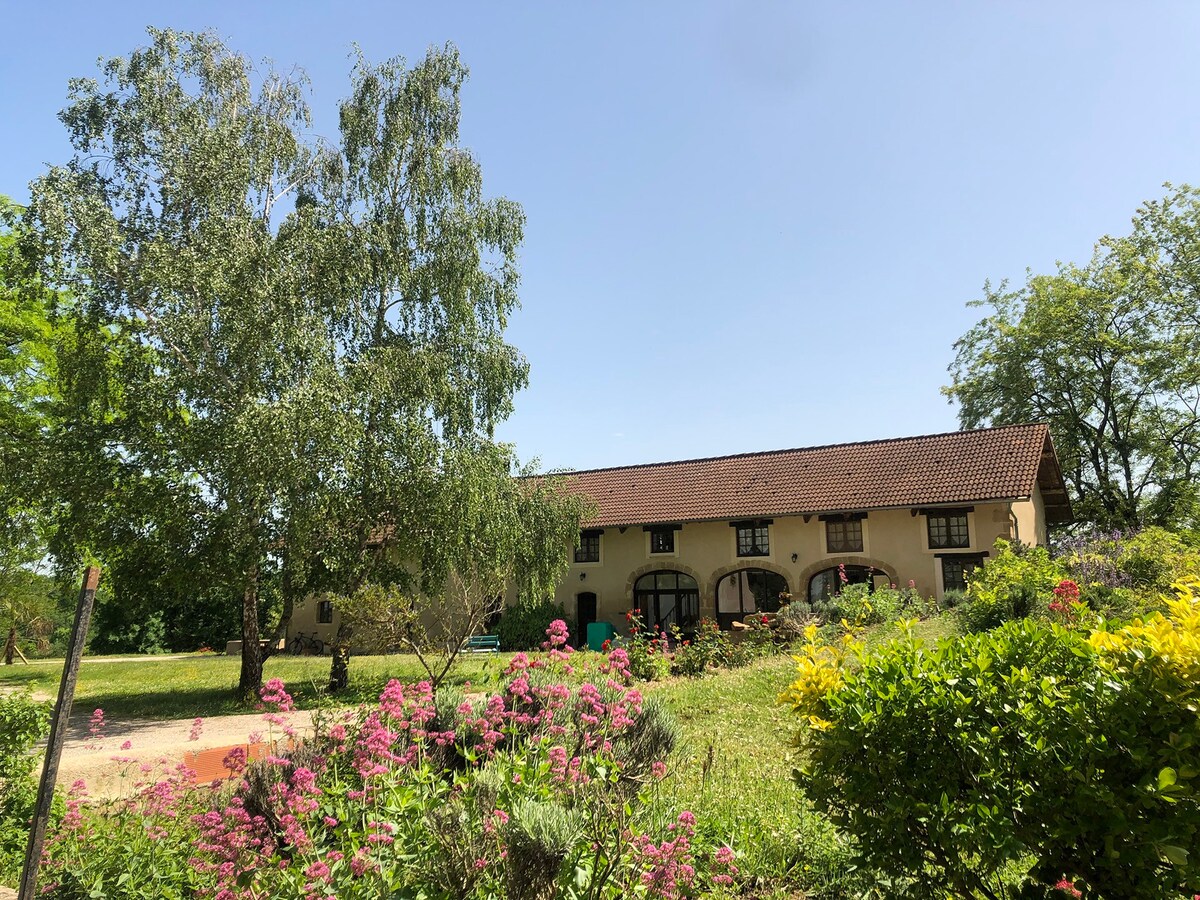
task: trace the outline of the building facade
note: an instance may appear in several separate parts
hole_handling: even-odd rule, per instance
[[[781,594],[817,600],[839,590],[843,581],[906,586],[910,581],[927,597],[964,589],[971,570],[989,556],[997,537],[1044,545],[1048,524],[1070,521],[1070,506],[1047,425],[1034,424],[906,438],[577,472],[568,476],[568,486],[591,497],[598,511],[581,533],[571,566],[555,595],[583,631],[591,621],[607,621],[623,631],[627,611],[637,609],[648,623],[691,629],[703,616],[725,626],[750,614],[778,609]]]

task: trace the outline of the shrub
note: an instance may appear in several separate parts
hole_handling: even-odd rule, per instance
[[[1109,618],[1127,620],[1164,610],[1163,599],[1173,583],[1189,572],[1200,571],[1200,553],[1194,545],[1194,539],[1162,528],[1152,527],[1136,532],[1094,532],[1065,540],[1058,549],[1058,560],[1072,579],[1080,585],[1083,599],[1092,609]]]
[[[566,620],[563,606],[548,599],[537,601],[524,600],[514,605],[505,607],[496,630],[499,637],[502,651],[528,651],[537,649],[545,638],[547,628],[555,620]]]
[[[1200,579],[1181,585],[1169,613],[1110,632],[1066,628],[1046,620],[1028,619],[929,648],[907,637],[867,656],[854,648],[820,646],[814,631],[798,662],[799,678],[782,697],[805,722],[801,737],[809,762],[798,778],[809,798],[855,840],[858,863],[894,879],[919,879],[957,897],[995,896],[1015,889],[1018,871],[1029,872],[1023,896],[1046,896],[1046,889],[1063,882],[1088,897],[1174,898],[1200,889],[1200,770],[1195,766],[1200,734],[1195,698],[1200,675]]]
[[[1045,613],[1054,588],[1068,576],[1065,568],[1051,559],[1046,547],[1025,545],[1000,539],[995,544],[995,555],[971,575],[965,602],[957,607],[962,629],[967,632],[980,632],[994,628],[1005,622]]]
[[[677,627],[673,627],[673,636],[676,642],[676,648],[671,660],[671,673],[691,677],[702,675],[712,669],[729,663],[731,647],[727,635],[719,630],[719,624],[709,619],[702,619],[692,637],[685,639]]]
[[[488,698],[437,697],[428,682],[409,687],[392,681],[371,706],[318,718],[313,739],[246,765],[243,757],[228,762],[243,775],[231,791],[198,787],[180,794],[156,784],[127,802],[125,818],[74,807],[75,817],[51,848],[48,875],[57,881],[57,897],[105,896],[109,898],[211,896],[232,900],[264,897],[354,900],[383,897],[482,898],[620,897],[677,898],[707,893],[735,876],[732,850],[704,832],[690,811],[675,811],[666,823],[650,805],[679,734],[666,710],[634,689],[624,650],[612,651],[595,681],[569,684],[561,679],[573,673],[562,641],[566,624],[555,621],[547,631],[550,653],[534,658],[516,654],[501,692]],[[263,697],[286,713],[291,699],[279,682],[267,682]],[[156,813],[164,798],[187,820],[165,827]],[[122,848],[111,854],[87,854],[88,843],[97,835]],[[151,864],[158,852],[170,856],[160,865]],[[129,875],[114,878],[117,864]]]
[[[33,746],[47,734],[52,704],[33,700],[29,691],[6,696],[0,695],[0,880],[11,883],[19,872],[23,859],[29,824],[32,817],[37,789],[33,774],[39,758],[31,753]]]
[[[628,665],[633,677],[641,680],[652,681],[667,677],[671,670],[671,657],[666,634],[660,631],[656,625],[652,629],[644,623],[638,611],[633,610],[626,613],[630,634],[627,645]]]

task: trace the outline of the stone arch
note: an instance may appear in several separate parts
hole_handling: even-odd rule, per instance
[[[740,562],[719,568],[712,575],[707,587],[709,596],[715,598],[717,594],[717,588],[722,578],[737,571],[748,569],[760,569],[780,575],[788,585],[790,592],[795,593],[793,586],[793,575],[785,568],[769,561],[746,557]]]
[[[798,579],[794,596],[802,596],[807,599],[809,583],[815,575],[830,568],[835,568],[839,565],[871,567],[878,570],[887,575],[892,583],[898,583],[896,571],[894,567],[877,559],[860,556],[836,556],[823,559],[809,565],[802,571]]]
[[[638,579],[647,574],[660,571],[671,571],[690,576],[696,582],[700,595],[700,601],[702,609],[707,598],[712,596],[711,592],[706,595],[707,582],[697,571],[687,566],[678,564],[673,560],[664,559],[640,567],[632,571],[628,577],[625,589],[625,596],[626,608],[633,608],[634,587]]]

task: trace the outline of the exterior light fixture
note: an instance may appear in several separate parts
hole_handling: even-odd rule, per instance
[[[586,572],[581,572],[579,577],[581,582],[586,580]]]
[[[798,553],[792,553],[791,555],[791,559],[792,563],[796,563],[798,560]]]

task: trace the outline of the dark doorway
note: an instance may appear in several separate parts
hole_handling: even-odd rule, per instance
[[[577,629],[575,637],[575,647],[582,648],[587,645],[587,625],[596,621],[597,609],[597,598],[595,593],[589,592],[577,593]]]
[[[747,568],[725,575],[718,584],[717,595],[717,610],[719,627],[724,630],[731,628],[734,621],[744,620],[747,615],[764,612],[777,613],[781,604],[780,595],[789,591],[788,583],[784,577],[773,572],[761,569]]]

